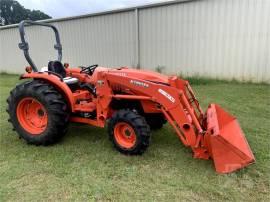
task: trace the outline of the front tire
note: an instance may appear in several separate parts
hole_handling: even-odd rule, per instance
[[[10,96],[7,100],[8,104],[7,111],[9,115],[9,120],[20,137],[24,139],[27,143],[37,145],[47,145],[52,144],[60,140],[67,131],[69,120],[69,110],[65,100],[61,94],[51,85],[42,81],[35,80],[33,81],[27,81],[23,83],[18,85],[10,92]]]
[[[109,122],[108,130],[110,139],[114,145],[117,150],[124,154],[133,155],[141,154],[145,152],[149,145],[150,141],[150,129],[144,118],[140,115],[130,110],[120,110],[115,112]]]

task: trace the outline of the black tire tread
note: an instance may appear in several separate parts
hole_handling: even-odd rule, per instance
[[[153,130],[157,130],[161,129],[166,122],[167,122],[166,119],[165,119],[163,114],[146,114],[145,117],[146,121],[150,127],[152,131]]]
[[[109,137],[111,141],[112,141],[115,148],[120,152],[124,154],[131,155],[140,155],[144,153],[148,147],[150,143],[150,129],[148,125],[143,116],[140,115],[128,109],[122,109],[118,111],[112,116],[112,117],[109,122],[108,129]],[[114,128],[115,124],[120,121],[123,121],[128,123],[132,126],[135,131],[137,138],[137,142],[135,146],[133,148],[129,149],[125,149],[120,146],[116,141],[114,137]]]
[[[17,132],[20,138],[23,138],[27,143],[37,145],[44,145],[44,146],[56,143],[58,141],[64,136],[67,131],[69,120],[69,110],[67,105],[62,95],[51,85],[43,81],[37,80],[30,80],[32,81],[27,81],[18,85],[10,92],[10,96],[7,100],[8,105],[7,108],[7,112],[9,116],[10,121],[13,127]],[[34,136],[30,134],[21,127],[17,119],[16,111],[16,107],[20,99],[27,96],[31,96],[43,103],[46,109],[49,117],[47,129],[43,133],[38,136]]]

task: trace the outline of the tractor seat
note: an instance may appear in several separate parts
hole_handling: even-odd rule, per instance
[[[66,77],[66,73],[65,69],[63,65],[60,61],[50,61],[48,64],[48,71],[54,72],[60,75],[64,78]]]
[[[72,77],[66,77],[66,73],[65,69],[63,65],[60,61],[51,61],[48,63],[48,67],[45,67],[41,68],[41,72],[48,71],[54,72],[60,75],[61,76],[62,76],[64,82],[69,85],[75,84],[79,82],[80,81],[76,78]]]

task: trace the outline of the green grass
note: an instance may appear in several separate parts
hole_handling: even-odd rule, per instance
[[[12,129],[7,121],[8,117],[5,111],[7,98],[10,91],[18,81],[16,76],[0,75],[1,109],[0,132],[0,201],[23,201],[48,200],[79,201],[98,200],[129,201],[133,200],[158,201],[178,201],[182,200],[193,201],[217,201],[221,200],[240,201],[256,201],[269,200],[270,160],[269,152],[270,146],[269,136],[270,116],[270,90],[268,85],[262,85],[215,82],[205,85],[192,85],[204,108],[211,102],[219,103],[223,107],[238,117],[244,131],[256,158],[256,163],[235,173],[227,175],[220,175],[215,172],[212,162],[192,158],[190,150],[182,145],[170,127],[166,125],[162,130],[152,133],[152,142],[146,153],[141,156],[125,156],[115,151],[108,139],[106,130],[77,124],[71,124],[69,132],[59,144],[47,147],[38,147],[26,144]]]

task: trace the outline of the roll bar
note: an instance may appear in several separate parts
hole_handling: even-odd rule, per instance
[[[21,43],[19,43],[19,48],[24,51],[24,55],[30,66],[32,67],[33,71],[37,72],[38,70],[36,66],[31,58],[29,54],[29,47],[28,43],[25,39],[25,31],[24,29],[26,25],[35,25],[48,27],[53,29],[54,33],[55,33],[56,43],[54,46],[54,47],[58,52],[58,61],[61,61],[62,59],[62,45],[61,45],[59,33],[56,27],[52,25],[47,23],[37,22],[29,20],[23,20],[25,21],[21,21],[19,25],[19,29],[21,41]]]

